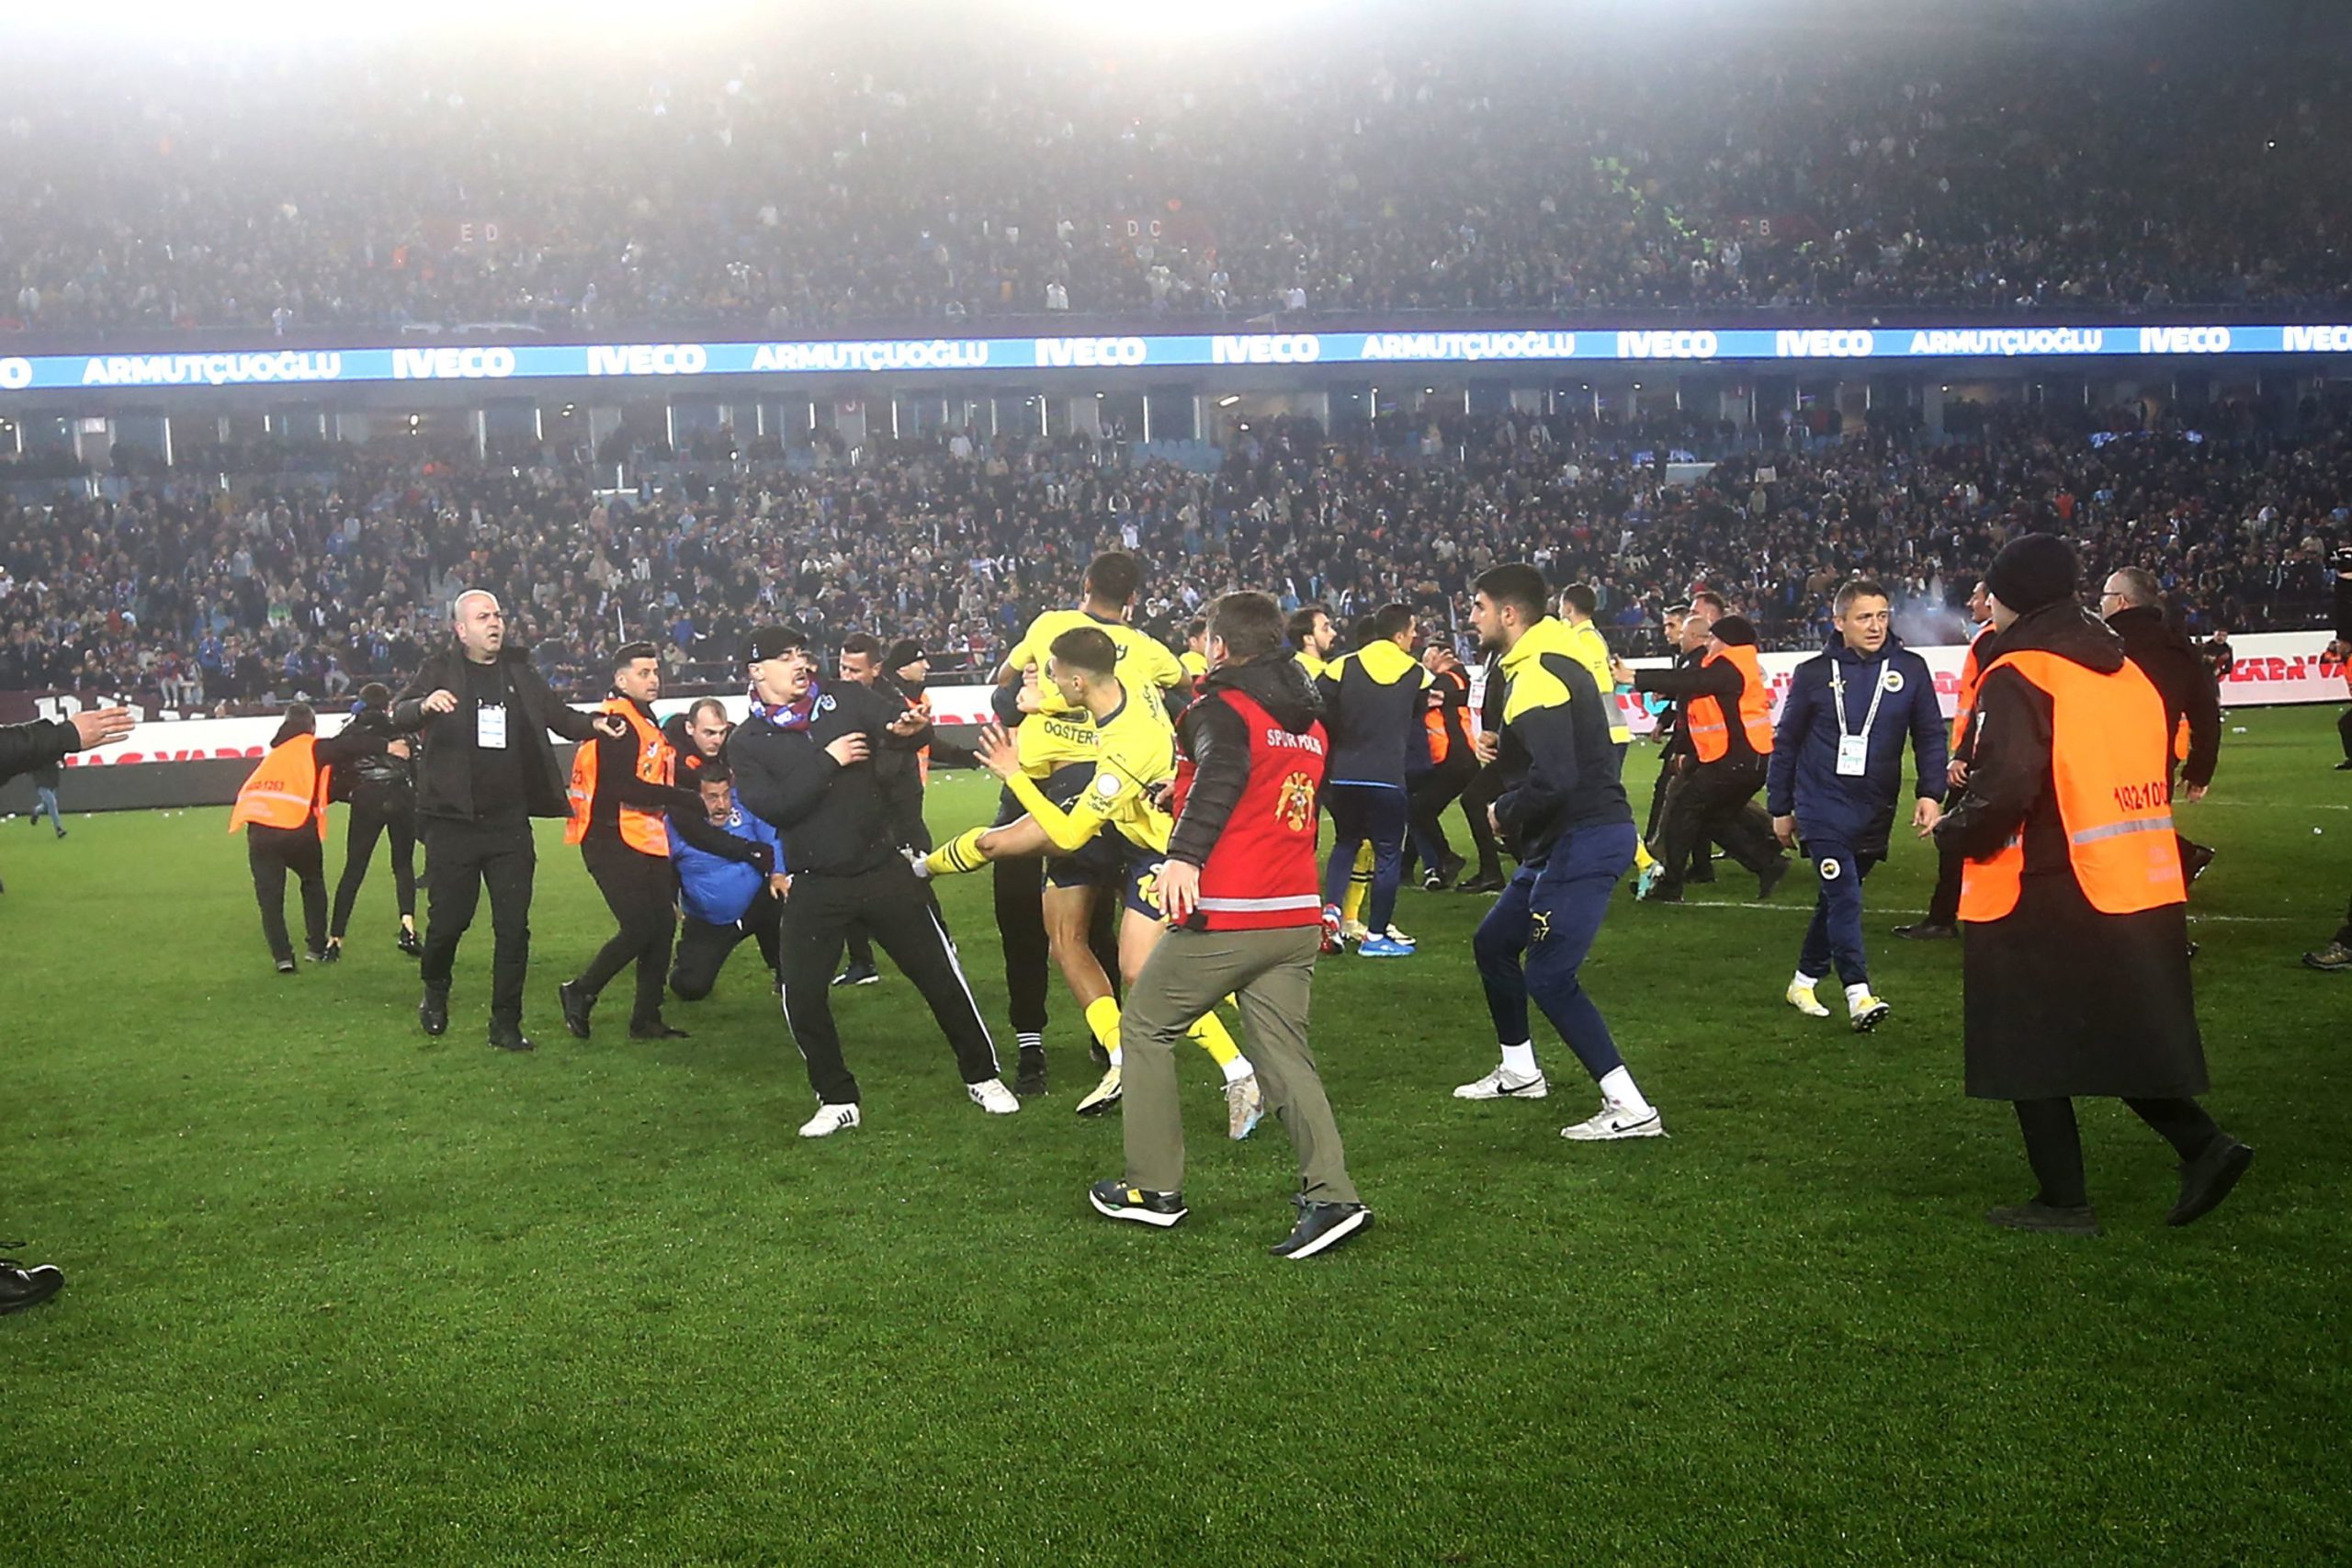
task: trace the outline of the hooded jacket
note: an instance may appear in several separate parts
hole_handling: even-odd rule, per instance
[[[1427,733],[1421,720],[1427,705],[1422,694],[1433,679],[1418,660],[1385,638],[1331,662],[1316,682],[1329,736],[1329,784],[1403,787],[1417,739]]]
[[[1500,743],[1496,765],[1506,785],[1493,807],[1498,824],[1525,863],[1542,863],[1557,838],[1579,828],[1632,822],[1621,778],[1622,750],[1610,738],[1614,705],[1607,702],[1568,640],[1565,624],[1547,616],[1528,629],[1500,660],[1499,673],[1505,686]]]
[[[1192,788],[1171,835],[1167,858],[1202,866],[1246,789],[1250,756],[1250,728],[1240,714],[1225,702],[1205,700],[1220,690],[1232,689],[1254,700],[1290,734],[1304,734],[1323,716],[1316,689],[1295,659],[1279,652],[1241,664],[1225,664],[1208,672],[1198,695],[1178,720],[1181,740],[1195,769]]]
[[[1947,791],[1948,739],[1934,682],[1927,662],[1891,636],[1878,652],[1865,657],[1833,634],[1823,653],[1795,667],[1778,725],[1768,772],[1767,807],[1774,818],[1795,816],[1802,839],[1840,844],[1858,855],[1883,855],[1900,797],[1905,739],[1917,757],[1917,797],[1940,799]],[[1841,776],[1837,767],[1841,735],[1861,735],[1867,722],[1864,773]]]

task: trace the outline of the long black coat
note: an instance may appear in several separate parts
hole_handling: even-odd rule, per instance
[[[0,784],[17,775],[54,766],[65,754],[80,750],[80,735],[72,722],[37,720],[22,724],[0,727]]]
[[[464,700],[467,685],[462,652],[454,645],[429,658],[391,710],[391,729],[419,735],[423,746],[418,763],[417,809],[420,816],[472,818],[472,713]],[[535,818],[568,816],[567,780],[558,765],[548,730],[576,743],[594,734],[594,718],[559,700],[522,649],[509,646],[502,650],[501,660],[522,716],[508,728],[521,748],[526,812]],[[422,699],[446,688],[461,699],[453,714],[435,716],[423,713]]]
[[[2109,618],[2109,625],[2122,639],[2127,656],[2154,685],[2165,708],[2167,727],[2175,732],[2182,718],[2188,721],[2189,745],[2178,773],[2182,782],[2194,786],[2209,785],[2214,775],[2222,732],[2218,683],[2213,670],[2160,609],[2151,606],[2122,609]],[[2167,759],[2174,755],[2168,744]]]
[[[2018,904],[2002,919],[1966,925],[1963,960],[1966,1090],[1979,1098],[2022,1100],[2075,1096],[2183,1097],[2204,1093],[2208,1075],[2194,1011],[2183,903],[2118,917],[2095,910],[2073,874],[2052,775],[2052,707],[2049,697],[2014,671],[1996,669],[1981,686],[1974,754],[1964,800],[1939,825],[1938,842],[1971,858],[1987,858],[2021,829],[2025,864]],[[2120,637],[2070,600],[2020,618],[2002,635],[2001,652],[2041,649],[2109,674],[2127,662]]]

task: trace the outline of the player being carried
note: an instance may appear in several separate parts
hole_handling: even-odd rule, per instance
[[[1173,821],[1158,797],[1177,772],[1174,731],[1155,692],[1127,690],[1116,674],[1117,652],[1111,637],[1099,627],[1080,626],[1053,638],[1044,679],[1072,708],[1091,715],[1098,739],[1094,778],[1067,808],[1056,805],[1023,769],[1014,739],[999,726],[985,728],[975,750],[982,765],[1004,782],[1028,813],[1007,825],[969,829],[933,852],[921,863],[924,875],[970,873],[991,861],[1047,854],[1069,856],[1103,838],[1125,852],[1118,956],[1122,975],[1131,983],[1167,929],[1154,893]],[[1098,1114],[1118,1100],[1121,1090],[1116,999],[1102,965],[1082,938],[1055,942],[1054,955],[1095,1033],[1111,1052],[1111,1064],[1100,1084],[1076,1107],[1080,1114]],[[1219,1064],[1225,1077],[1231,1137],[1245,1138],[1262,1114],[1263,1103],[1253,1068],[1215,1014],[1203,1018],[1188,1032]],[[1098,889],[1084,886],[1051,888],[1049,898],[1091,901]],[[1084,918],[1053,922],[1059,931],[1086,931]]]

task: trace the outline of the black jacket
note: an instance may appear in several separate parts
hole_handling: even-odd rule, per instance
[[[1995,669],[1980,687],[1976,749],[1964,797],[1936,829],[1939,845],[1976,860],[1995,854],[2013,833],[2021,833],[2024,863],[2018,903],[2006,918],[1971,924],[1962,957],[1966,1087],[1973,1096],[2017,1100],[2083,1095],[2167,1097],[2202,1093],[2207,1076],[2191,995],[2184,906],[2177,903],[2132,914],[2106,915],[2090,905],[2074,874],[2052,777],[2053,709],[2049,696],[2012,670]],[[2002,650],[2047,651],[2098,673],[2113,673],[2127,662],[2121,638],[2071,600],[2021,617],[2002,634]]]
[[[392,708],[391,725],[394,731],[419,735],[422,742],[417,807],[420,816],[473,820],[472,776],[473,717],[465,698],[468,685],[464,654],[454,645],[428,658]],[[521,648],[503,648],[499,661],[521,714],[509,727],[510,737],[520,750],[527,815],[558,818],[568,815],[567,784],[548,734],[549,729],[569,741],[583,741],[594,733],[594,718],[559,700]],[[422,709],[423,699],[445,688],[459,696],[458,707],[448,715],[428,716]]]
[[[80,749],[79,732],[70,721],[36,721],[0,728],[0,782],[56,764],[65,755]]]
[[[334,799],[365,806],[373,812],[388,817],[413,815],[415,801],[415,771],[413,758],[401,758],[376,749],[336,773],[334,780]],[[392,728],[389,709],[364,707],[354,713],[340,730],[339,736],[368,734],[386,741],[399,738]]]
[[[598,747],[596,783],[591,804],[587,836],[607,842],[619,840],[618,811],[625,805],[649,812],[667,812],[688,818],[702,814],[699,794],[692,784],[692,770],[678,770],[681,784],[676,787],[645,782],[637,773],[637,735],[634,728],[619,739],[599,734],[584,743]],[[650,707],[638,703],[638,710],[650,725],[655,723]],[[673,746],[669,736],[657,726],[664,746]]]
[[[2218,683],[2211,667],[2157,606],[2121,609],[2107,618],[2109,625],[2122,639],[2126,655],[2154,685],[2165,705],[2168,735],[2177,733],[2182,718],[2188,719],[2190,747],[2179,775],[2184,784],[2201,786],[2211,783],[2222,737]]]
[[[1208,673],[1198,697],[1187,707],[1178,724],[1180,742],[1195,767],[1183,812],[1172,829],[1168,858],[1202,866],[1247,787],[1250,750],[1247,722],[1228,703],[1207,700],[1220,690],[1232,689],[1256,701],[1291,734],[1306,733],[1321,716],[1317,690],[1294,658],[1280,653],[1238,665],[1222,665]]]
[[[2335,640],[2352,646],[2352,574],[2339,572],[2335,579],[2335,599],[2333,615]]]
[[[915,782],[875,762],[884,752],[908,750],[910,742],[888,733],[888,727],[905,708],[897,699],[849,682],[820,685],[816,715],[804,729],[783,729],[754,712],[729,735],[726,753],[742,807],[777,829],[794,875],[851,876],[876,870],[898,857],[896,826],[906,809],[900,792]],[[866,735],[874,756],[845,767],[836,764],[825,749],[836,739],[857,732]]]

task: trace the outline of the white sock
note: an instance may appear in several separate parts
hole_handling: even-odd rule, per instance
[[[1812,990],[1817,984],[1819,977],[1808,975],[1800,969],[1794,972],[1792,984],[1797,988]]]
[[[1531,1041],[1515,1044],[1501,1045],[1502,1065],[1507,1074],[1516,1079],[1523,1080],[1541,1076]]]
[[[1635,1113],[1646,1113],[1653,1109],[1644,1097],[1626,1068],[1621,1065],[1600,1079],[1600,1087],[1608,1104],[1619,1110]]]
[[[1860,1010],[1860,1007],[1871,998],[1869,985],[1865,982],[1845,986],[1845,995],[1850,1011]]]
[[[1231,1060],[1221,1065],[1226,1083],[1229,1085],[1247,1079],[1254,1075],[1254,1066],[1245,1055],[1238,1055]]]

